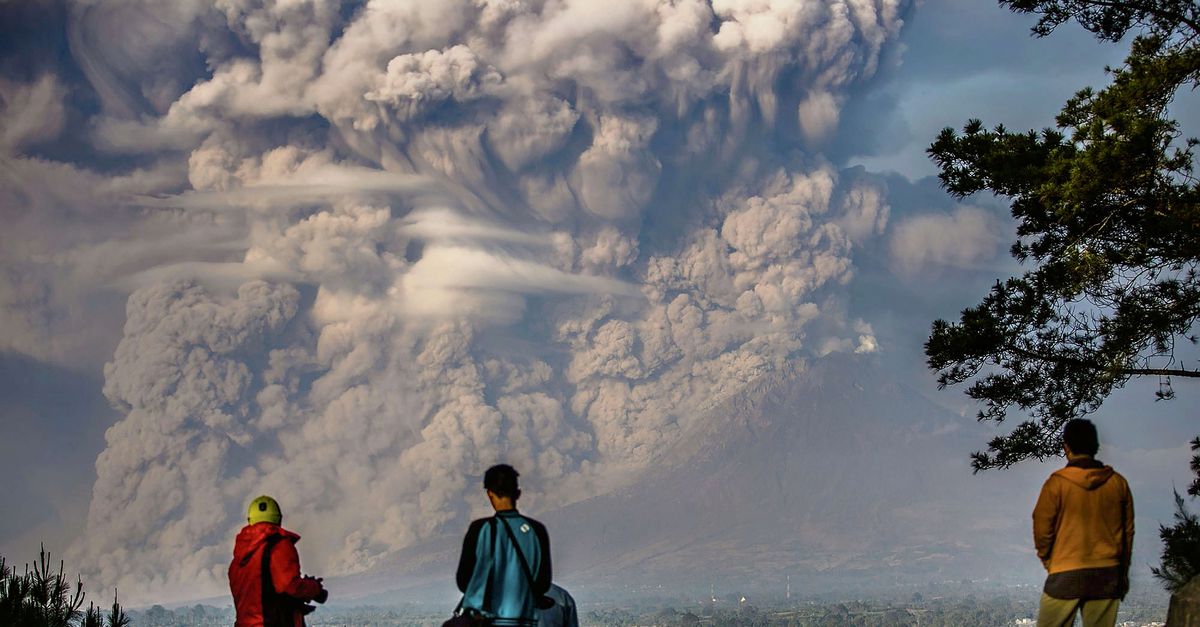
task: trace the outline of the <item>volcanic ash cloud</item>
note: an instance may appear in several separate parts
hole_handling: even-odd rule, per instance
[[[670,457],[672,444],[702,410],[789,361],[876,348],[869,324],[844,317],[843,287],[852,280],[854,247],[874,245],[888,218],[884,189],[864,175],[847,184],[820,155],[851,85],[873,73],[883,48],[901,26],[902,1],[670,1],[371,1],[351,12],[332,2],[78,3],[71,31],[89,78],[105,96],[94,139],[111,150],[187,165],[178,196],[135,200],[189,220],[218,223],[241,244],[233,253],[155,260],[132,273],[125,334],[106,370],[105,394],[126,414],[107,434],[84,541],[75,549],[101,580],[137,600],[157,601],[221,593],[230,542],[249,498],[267,492],[282,501],[286,523],[302,532],[305,568],[325,575],[362,570],[390,551],[460,528],[470,514],[479,473],[500,459],[515,464],[529,481],[526,508],[540,511],[614,488]],[[200,49],[209,71],[178,69],[172,82],[153,72],[155,53]],[[144,40],[102,35],[144,23]]]

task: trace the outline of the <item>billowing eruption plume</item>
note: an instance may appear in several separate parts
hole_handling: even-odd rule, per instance
[[[514,463],[529,481],[525,507],[537,511],[611,490],[656,463],[698,413],[786,364],[838,352],[871,352],[877,345],[869,324],[846,317],[843,286],[853,278],[852,253],[883,231],[888,215],[884,190],[867,176],[844,177],[821,156],[850,87],[873,73],[884,47],[900,29],[903,0],[448,0],[124,2],[77,1],[72,8],[71,46],[104,106],[93,127],[95,142],[118,155],[164,153],[187,164],[187,185],[179,195],[135,198],[136,206],[221,233],[222,247],[147,264],[132,276],[124,336],[105,372],[105,395],[126,414],[108,433],[80,556],[100,580],[144,601],[220,593],[230,542],[250,497],[267,492],[282,501],[286,522],[304,532],[306,569],[327,574],[360,571],[388,552],[460,527],[468,517],[479,473],[498,459]]]

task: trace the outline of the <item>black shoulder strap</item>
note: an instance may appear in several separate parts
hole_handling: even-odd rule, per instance
[[[501,518],[498,515],[496,518],[500,519],[500,523],[506,530],[510,539],[513,544],[524,573],[526,575],[530,588],[531,595],[534,588],[534,578],[528,563],[522,551],[515,535],[510,526]]]
[[[272,627],[285,624],[285,617],[281,609],[281,595],[275,589],[270,567],[271,554],[274,547],[281,539],[275,535],[267,539],[262,550],[261,567],[261,608],[264,627]]]
[[[275,545],[280,539],[275,536],[267,537],[262,550],[261,567],[261,573],[264,595],[268,590],[272,593],[275,593],[273,580],[271,576],[270,565],[271,552]],[[251,556],[247,556],[247,560]]]

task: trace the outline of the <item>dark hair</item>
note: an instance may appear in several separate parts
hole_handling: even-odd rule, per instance
[[[1063,440],[1073,453],[1081,455],[1095,455],[1099,447],[1098,437],[1096,427],[1089,419],[1072,419],[1067,422],[1063,430]]]
[[[489,490],[499,496],[512,498],[515,502],[519,498],[521,493],[518,483],[519,474],[512,466],[505,464],[499,464],[489,468],[485,473],[483,482],[485,489]]]

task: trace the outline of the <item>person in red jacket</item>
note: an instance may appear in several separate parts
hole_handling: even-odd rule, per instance
[[[301,575],[298,554],[294,545],[301,536],[281,527],[282,515],[278,503],[270,496],[259,496],[250,503],[248,510],[248,524],[238,533],[228,574],[236,611],[235,627],[305,627],[304,616],[315,609],[308,601],[325,602],[328,596],[321,579]]]

